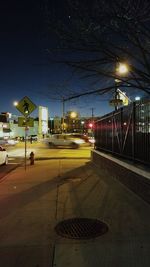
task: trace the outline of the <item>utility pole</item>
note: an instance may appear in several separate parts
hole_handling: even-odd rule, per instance
[[[62,133],[64,133],[64,123],[65,109],[65,100],[63,96],[62,101]]]
[[[92,125],[91,129],[92,133],[92,138],[94,134],[93,130],[94,122],[94,108],[92,106],[91,110],[92,114],[91,112],[92,118]]]
[[[91,108],[92,112],[92,121],[93,123],[94,113],[94,108]]]
[[[93,125],[94,121],[94,109],[96,109],[92,107],[91,110],[91,115],[92,121],[91,121]]]

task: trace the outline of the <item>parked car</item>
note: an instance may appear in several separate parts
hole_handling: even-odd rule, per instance
[[[9,139],[0,139],[0,145],[5,146],[3,145],[7,146],[11,145],[15,145],[19,142],[17,140],[8,138]]]
[[[0,147],[0,165],[4,164],[5,165],[9,164],[8,163],[8,155],[6,149],[1,146]]]
[[[15,145],[19,142],[17,140],[11,139],[7,139],[6,141],[6,145]]]
[[[28,135],[30,136],[26,136],[26,141],[31,141],[29,142],[36,141],[38,140],[38,136],[36,135]],[[21,138],[20,136],[20,141],[23,142],[25,141],[25,137],[23,135]]]
[[[75,148],[79,148],[79,146],[85,144],[85,141],[83,139],[79,138],[75,138],[72,136],[68,134],[54,134],[56,135],[52,135],[48,142],[50,147],[64,147]]]

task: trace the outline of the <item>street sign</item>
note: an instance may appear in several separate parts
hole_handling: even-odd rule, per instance
[[[26,96],[24,98],[20,100],[18,104],[16,106],[17,109],[26,117],[29,115],[36,109],[36,105]]]
[[[21,127],[34,127],[34,119],[32,118],[30,118],[18,117],[18,126]]]

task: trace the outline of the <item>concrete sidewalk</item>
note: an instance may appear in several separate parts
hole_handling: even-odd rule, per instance
[[[51,267],[55,266],[60,267],[95,267],[104,266],[111,267],[115,266],[122,267],[150,267],[150,206],[139,197],[119,182],[114,178],[106,176],[106,172],[99,170],[88,160],[77,159],[51,160],[37,161],[34,166],[27,166],[26,172],[23,167],[19,167],[3,179],[0,184],[0,266],[5,267]],[[73,217],[78,218],[95,218],[107,224],[108,228],[108,232],[96,238],[84,240],[67,239],[57,235],[54,229],[57,224],[62,221]]]

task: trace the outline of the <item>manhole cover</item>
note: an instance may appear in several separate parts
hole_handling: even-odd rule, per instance
[[[108,231],[108,227],[105,223],[100,221],[96,219],[84,218],[71,218],[73,219],[69,219],[62,221],[55,226],[55,230],[57,234],[63,237],[73,239],[89,239],[94,238],[100,236],[104,234]]]

